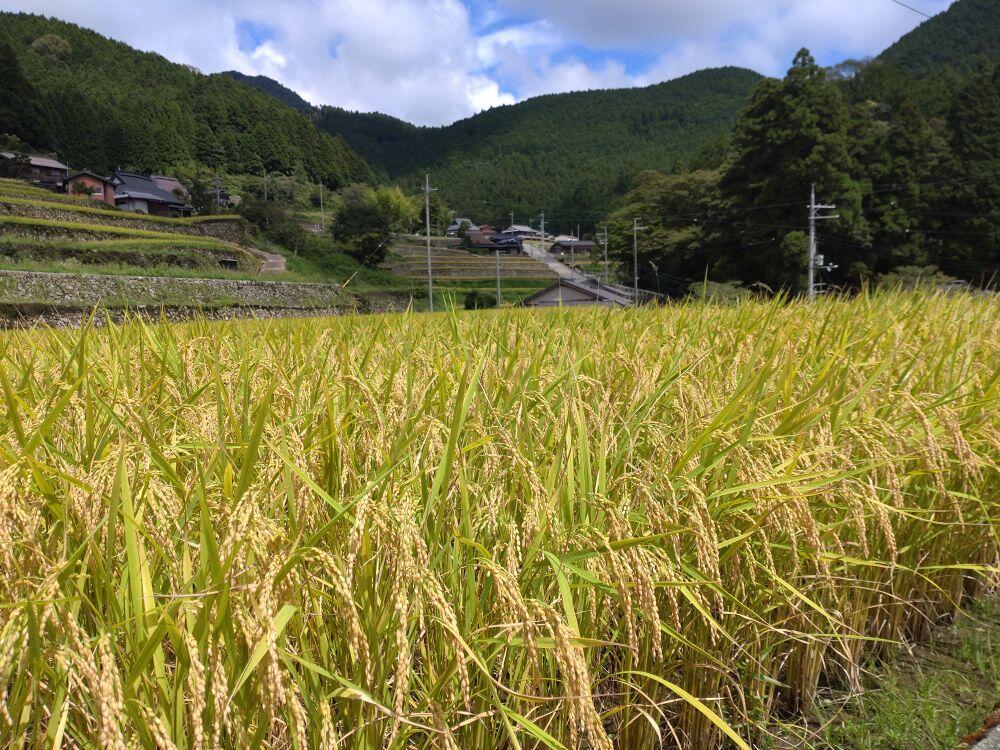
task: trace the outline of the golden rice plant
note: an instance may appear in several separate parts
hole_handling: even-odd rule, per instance
[[[854,688],[867,663],[952,615],[994,581],[998,563],[1000,308],[991,298],[880,294],[849,300],[751,302],[728,308],[690,304],[633,311],[567,310],[168,325],[144,324],[6,334],[0,340],[0,745],[13,748],[564,748],[747,747],[759,744],[773,722],[807,714],[820,687]]]

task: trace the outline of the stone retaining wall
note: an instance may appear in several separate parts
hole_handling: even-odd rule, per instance
[[[264,282],[240,280],[97,275],[0,271],[0,303],[15,304],[36,303],[59,307],[91,307],[99,305],[119,306],[228,307],[278,308],[304,310],[319,308],[334,308],[355,303],[355,298],[336,284],[302,284],[287,282]]]

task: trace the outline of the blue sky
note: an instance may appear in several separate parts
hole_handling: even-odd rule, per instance
[[[832,64],[846,58],[875,55],[925,19],[889,0],[452,0],[148,0],[143,3],[84,3],[79,0],[0,0],[0,9],[44,13],[83,25],[132,45],[211,72],[233,69],[273,77],[316,104],[332,104],[356,110],[385,112],[419,124],[444,125],[487,108],[546,93],[586,89],[649,85],[715,65],[740,65],[768,75],[782,75],[798,48],[808,46],[822,64]],[[931,15],[947,9],[951,0],[909,0],[914,7]]]

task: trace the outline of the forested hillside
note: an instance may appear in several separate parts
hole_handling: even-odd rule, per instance
[[[105,170],[121,166],[149,172],[199,164],[235,173],[260,173],[266,169],[296,175],[334,187],[370,178],[368,166],[339,138],[319,131],[308,117],[224,75],[207,76],[155,54],[141,52],[77,26],[37,15],[0,13],[0,132],[17,136],[34,148],[51,150],[73,166]],[[21,111],[12,103],[21,99],[31,104]]]
[[[419,128],[387,116],[353,113],[330,107],[323,108],[319,127],[340,135],[376,169],[412,189],[419,187],[424,171],[429,169],[444,201],[461,212],[498,221],[512,210],[522,215],[546,206],[554,214],[572,212],[574,216],[593,215],[608,209],[615,195],[625,192],[638,172],[651,168],[667,169],[696,160],[706,147],[724,139],[761,75],[737,67],[702,71],[673,81],[645,88],[586,92],[543,96],[515,105],[496,108],[443,128]]]
[[[958,72],[969,72],[984,58],[995,59],[1000,52],[1000,0],[958,0],[945,12],[929,20],[902,38],[879,56],[879,61],[895,64],[918,75],[929,75],[948,68]]]

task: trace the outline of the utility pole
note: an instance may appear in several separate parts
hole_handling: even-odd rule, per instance
[[[638,235],[639,231],[647,229],[647,227],[640,227],[638,218],[634,219],[633,233],[634,237],[633,250],[633,273],[634,295],[634,304],[638,307],[639,299],[638,272]]]
[[[820,220],[831,220],[840,218],[839,215],[820,215],[819,211],[828,210],[836,210],[836,205],[817,205],[815,184],[812,183],[809,207],[810,211],[809,220],[809,255],[807,273],[808,300],[814,300],[817,293],[817,287],[815,277],[817,270],[834,270],[837,266],[826,265],[824,257],[818,254],[818,243],[816,222]]]
[[[321,224],[321,229],[325,230],[325,220],[324,203],[323,186],[321,182],[319,184],[319,198],[320,202]]]
[[[545,214],[543,210],[540,217],[541,221],[540,227],[541,241],[541,249],[544,254],[546,249],[545,244]]]
[[[515,214],[512,210],[510,216],[510,226],[512,227],[514,226]]]
[[[267,204],[268,200],[268,172],[265,168],[264,175],[264,203]],[[269,239],[267,235],[267,231],[269,228],[269,218],[266,218],[265,221],[266,227],[264,235],[265,244],[269,253],[271,249]],[[268,217],[269,212],[265,212],[265,217]]]
[[[609,271],[608,254],[609,234],[606,226],[599,234],[598,238],[603,244],[604,279],[605,286],[609,285]]]
[[[427,173],[424,187],[425,200],[426,236],[427,258],[428,282],[429,306],[430,313],[434,313],[433,284],[433,277],[431,235],[430,202],[430,194],[435,191],[430,186],[429,175]]]
[[[498,247],[496,251],[496,285],[497,307],[499,309],[502,303],[501,290],[501,266],[500,251]]]

